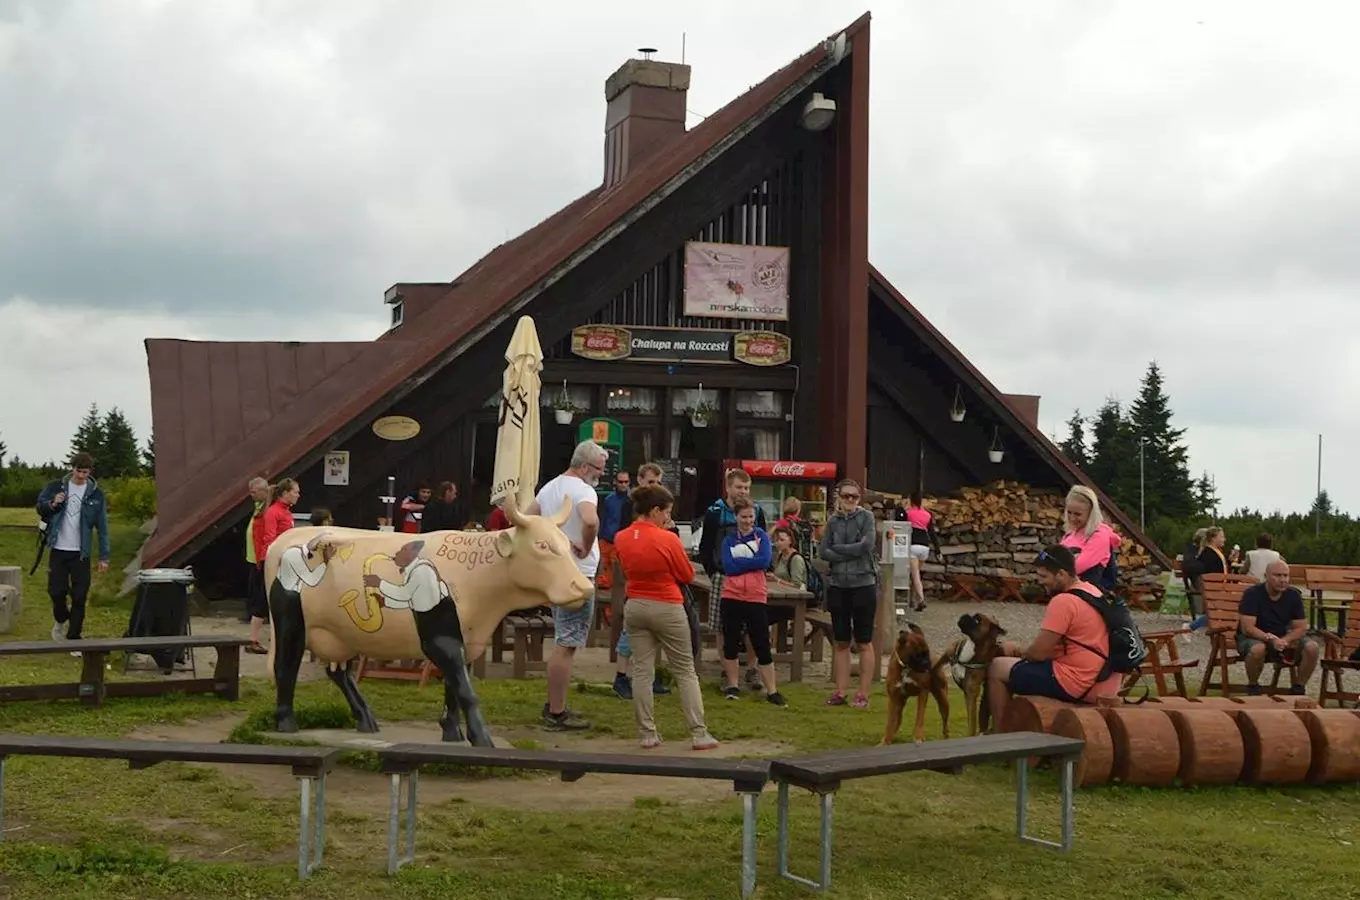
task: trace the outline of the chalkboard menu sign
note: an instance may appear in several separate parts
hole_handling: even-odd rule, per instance
[[[670,458],[668,459],[659,459],[652,461],[662,469],[662,484],[674,494],[679,494],[681,488],[682,470],[682,461],[678,458]]]
[[[611,492],[616,477],[622,467],[622,453],[616,449],[606,448],[607,454],[607,459],[596,490],[603,493]]]

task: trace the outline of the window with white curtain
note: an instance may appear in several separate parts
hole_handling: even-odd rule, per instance
[[[569,385],[564,388],[562,385],[551,386],[545,383],[541,389],[539,403],[541,408],[553,408],[565,391],[567,396],[575,407],[589,412],[592,407],[592,388],[588,385]]]
[[[777,428],[748,428],[744,429],[736,429],[733,436],[737,457],[745,459],[772,460],[781,460],[782,438],[782,430]]]
[[[780,419],[784,414],[784,394],[776,391],[753,390],[740,390],[735,392],[736,413],[738,417]]]
[[[659,410],[659,391],[654,388],[646,388],[611,386],[606,392],[605,407],[606,413],[618,413],[642,415],[655,415]]]
[[[698,388],[682,388],[671,390],[671,411],[673,415],[685,415],[700,403],[701,399],[716,410],[722,410],[722,394],[719,390],[705,389],[701,393]]]

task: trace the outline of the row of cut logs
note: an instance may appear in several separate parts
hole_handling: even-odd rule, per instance
[[[1104,703],[1097,706],[1075,705],[1039,697],[1016,696],[1010,701],[1000,726],[1003,732],[1035,731],[1082,739],[1086,746],[1074,772],[1077,787],[1115,782],[1130,785],[1162,787],[1176,785],[1271,784],[1360,782],[1360,710],[1320,709],[1316,701],[1305,697],[1153,698],[1144,704]]]

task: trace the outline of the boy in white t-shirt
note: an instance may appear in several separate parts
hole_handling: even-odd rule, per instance
[[[607,451],[593,441],[584,441],[576,446],[567,471],[543,485],[526,512],[533,515],[553,514],[560,510],[566,496],[572,499],[571,515],[561,528],[571,544],[578,569],[593,582],[599,563],[597,497],[595,488],[607,462]],[[576,650],[586,645],[593,622],[594,594],[578,611],[553,607],[555,633],[553,651],[547,663],[548,701],[543,708],[543,720],[547,729],[560,731],[589,729],[591,724],[566,708],[566,699]]]

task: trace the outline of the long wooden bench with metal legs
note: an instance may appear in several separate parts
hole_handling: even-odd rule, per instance
[[[924,770],[958,774],[965,765],[1014,760],[1017,768],[1017,833],[1020,841],[1068,853],[1073,843],[1074,766],[1084,747],[1083,740],[1030,732],[1018,732],[886,747],[858,748],[772,760],[771,777],[778,787],[778,875],[817,890],[827,890],[831,882],[831,853],[833,797],[843,782],[860,778]],[[1061,838],[1056,843],[1029,835],[1027,827],[1028,767],[1030,757],[1055,757],[1061,759]],[[789,786],[807,789],[819,797],[820,821],[818,878],[812,879],[792,874],[789,864]]]
[[[418,773],[424,765],[466,765],[560,772],[563,781],[574,782],[589,773],[641,775],[731,781],[743,804],[741,897],[750,897],[755,887],[756,802],[769,779],[770,765],[768,760],[633,754],[584,753],[556,750],[528,750],[408,743],[377,750],[381,771],[390,777],[387,871],[392,874],[414,859]],[[405,840],[400,839],[404,820]],[[403,793],[407,804],[401,808]]]
[[[186,762],[245,765],[288,765],[300,783],[300,815],[298,877],[304,879],[323,863],[325,828],[326,778],[341,754],[339,749],[316,747],[259,745],[5,734],[0,736],[0,822],[3,818],[5,762],[8,756],[34,756],[126,760],[132,769],[142,769],[164,762]]]

